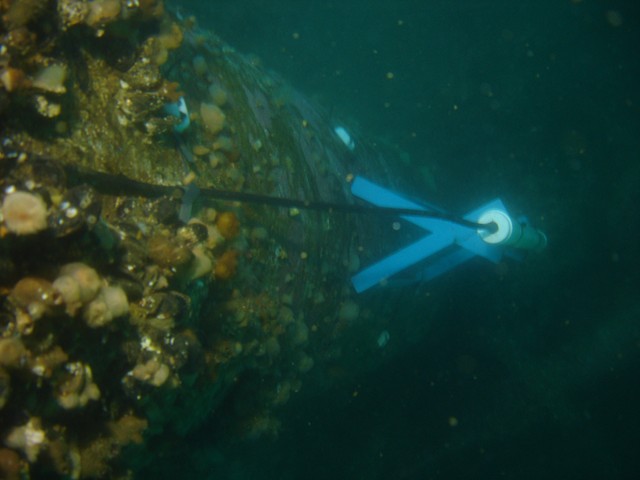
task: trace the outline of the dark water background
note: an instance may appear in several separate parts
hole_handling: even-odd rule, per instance
[[[283,429],[277,442],[263,440],[220,450],[213,433],[201,432],[190,460],[175,467],[186,478],[277,479],[541,479],[640,479],[640,274],[640,54],[640,2],[608,0],[468,1],[442,0],[403,1],[183,0],[179,3],[238,50],[254,55],[351,126],[354,135],[380,139],[400,147],[425,185],[421,197],[460,212],[497,195],[548,233],[551,245],[542,255],[498,269],[485,264],[459,269],[428,288],[435,307],[425,318],[407,318],[399,302],[390,341],[406,344],[400,353],[387,360],[380,369],[318,393],[310,384],[282,410]],[[428,335],[408,339],[413,324],[429,322]]]

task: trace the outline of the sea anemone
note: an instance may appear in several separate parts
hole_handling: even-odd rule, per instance
[[[125,293],[120,287],[110,286],[106,286],[101,288],[100,292],[96,298],[85,307],[83,315],[86,322],[92,328],[96,328],[101,327],[109,323],[114,319],[128,313],[129,309],[128,301]]]
[[[217,105],[208,103],[202,103],[200,106],[200,115],[203,123],[207,130],[214,134],[219,133],[225,127],[225,119],[226,117],[224,113]]]
[[[66,307],[66,311],[70,316],[74,316],[79,308],[82,306],[80,290],[80,285],[74,278],[69,275],[62,275],[53,282],[53,288],[60,293]]]
[[[224,238],[228,240],[232,239],[237,236],[239,232],[240,224],[236,216],[233,212],[221,212],[216,219],[216,226],[219,232]]]
[[[37,195],[26,192],[17,191],[7,195],[2,204],[2,213],[6,227],[9,231],[19,235],[25,235],[37,233],[47,228],[47,207],[44,201]]]
[[[60,304],[62,300],[57,290],[46,280],[34,277],[26,277],[17,282],[10,294],[10,298],[16,306],[25,310],[30,315],[33,320],[37,320],[49,311],[51,307]]]
[[[226,280],[234,276],[236,272],[237,266],[237,262],[238,252],[234,250],[230,250],[225,252],[217,259],[216,264],[214,270],[214,274],[215,278],[220,279]]]
[[[80,262],[75,262],[63,266],[61,270],[61,276],[53,283],[60,289],[62,282],[62,277],[67,276],[77,283],[79,296],[78,300],[83,304],[87,303],[95,297],[102,286],[102,282],[97,272],[92,268]],[[61,291],[65,302],[73,300],[76,300],[72,281],[66,279],[68,290]],[[66,293],[70,297],[65,297]],[[66,304],[69,308],[69,303]]]
[[[10,338],[0,338],[0,367],[18,368],[24,365],[29,357],[29,353],[20,339],[16,337]]]

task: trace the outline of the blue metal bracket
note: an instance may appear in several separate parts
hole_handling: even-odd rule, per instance
[[[381,284],[394,283],[411,283],[431,280],[478,255],[496,264],[501,260],[505,250],[504,246],[486,244],[475,229],[444,220],[418,216],[404,215],[401,218],[427,231],[427,235],[408,246],[397,251],[359,272],[351,279],[355,290],[359,293]],[[351,189],[353,195],[379,207],[416,209],[425,211],[442,212],[439,208],[429,205],[418,204],[361,177],[355,177]],[[506,212],[506,208],[500,199],[495,199],[462,216],[464,219],[476,222],[483,213],[489,209],[498,209]],[[395,278],[402,272],[416,265],[420,266],[418,272],[407,278]]]

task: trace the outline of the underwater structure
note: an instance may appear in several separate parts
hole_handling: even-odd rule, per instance
[[[182,437],[224,412],[224,421],[212,435],[237,439],[276,435],[280,426],[276,411],[308,381],[330,383],[346,364],[362,369],[368,351],[380,348],[378,335],[390,314],[370,296],[363,304],[348,280],[362,265],[381,255],[385,235],[371,217],[212,198],[207,189],[316,201],[354,203],[349,186],[356,173],[394,188],[403,178],[393,150],[353,136],[279,77],[265,70],[257,59],[239,54],[212,33],[198,28],[194,19],[167,12],[161,0],[1,0],[0,5],[0,291],[0,478],[134,478],[143,457],[148,463]]]

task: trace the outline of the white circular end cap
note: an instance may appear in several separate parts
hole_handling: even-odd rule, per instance
[[[513,232],[513,225],[511,219],[507,213],[503,211],[494,209],[485,211],[478,219],[476,223],[485,224],[489,224],[493,223],[497,225],[497,230],[492,232],[484,229],[478,229],[478,233],[484,242],[495,245],[506,243],[510,238]]]

